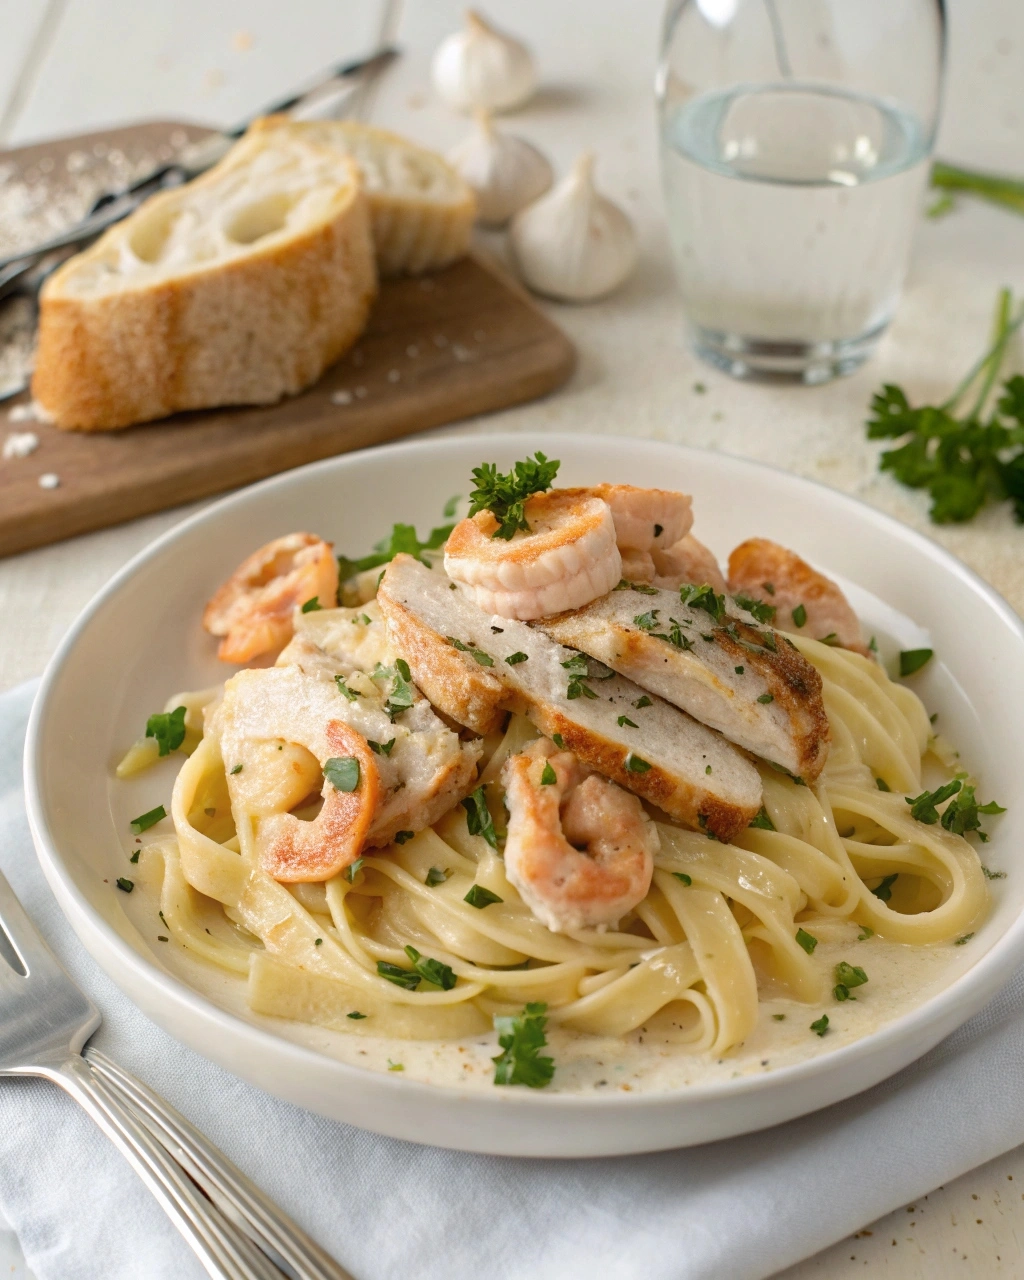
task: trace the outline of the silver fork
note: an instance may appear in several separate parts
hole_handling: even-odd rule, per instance
[[[0,873],[0,1076],[40,1076],[58,1084],[80,1104],[132,1165],[215,1280],[280,1280],[286,1275],[298,1280],[352,1280],[340,1267],[197,1130],[152,1091],[97,1051],[88,1049],[88,1060],[82,1056],[83,1046],[100,1025],[101,1014],[71,980],[44,943],[4,877]]]

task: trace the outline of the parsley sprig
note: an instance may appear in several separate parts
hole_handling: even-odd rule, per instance
[[[499,1044],[503,1052],[492,1059],[495,1064],[494,1084],[499,1085],[521,1084],[533,1088],[544,1088],[553,1078],[555,1067],[553,1058],[540,1055],[540,1050],[548,1044],[545,1034],[547,1003],[527,1003],[521,1016],[495,1016],[494,1022]]]
[[[873,397],[867,427],[868,438],[897,440],[897,446],[881,453],[879,469],[891,472],[900,483],[912,488],[927,489],[931,498],[930,516],[934,523],[966,522],[989,501],[1011,500],[1016,521],[1024,523],[1024,376],[1016,375],[1006,380],[993,409],[988,407],[1011,336],[1024,322],[1024,305],[1014,310],[1012,293],[1004,287],[998,297],[991,345],[947,400],[936,406],[912,407],[902,387],[888,383]],[[961,407],[973,389],[975,395],[966,410]]]
[[[340,584],[361,572],[387,564],[398,554],[403,552],[413,556],[429,567],[429,562],[424,556],[424,551],[441,549],[454,528],[454,524],[449,524],[432,529],[426,540],[420,541],[413,524],[395,523],[389,536],[376,543],[371,554],[354,560],[342,554],[338,558]]]
[[[508,474],[499,473],[495,463],[485,463],[471,472],[476,485],[470,495],[470,516],[489,509],[499,523],[492,537],[510,540],[518,530],[530,531],[525,515],[525,502],[533,494],[546,491],[550,488],[560,466],[559,460],[550,460],[538,450],[533,457],[516,463]]]

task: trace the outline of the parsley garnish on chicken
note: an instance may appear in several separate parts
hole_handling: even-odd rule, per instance
[[[559,460],[549,460],[538,450],[534,457],[516,463],[508,474],[499,473],[495,463],[485,463],[471,472],[476,485],[471,494],[470,517],[485,509],[491,511],[499,525],[492,537],[510,540],[518,530],[530,531],[525,516],[525,502],[533,494],[543,492],[550,488],[560,466]]]

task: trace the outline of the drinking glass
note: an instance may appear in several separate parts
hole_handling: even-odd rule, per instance
[[[814,384],[853,370],[868,357],[893,315],[902,286],[929,168],[939,108],[945,45],[944,0],[669,0],[656,83],[663,182],[672,244],[686,312],[698,354],[737,377],[770,375]]]

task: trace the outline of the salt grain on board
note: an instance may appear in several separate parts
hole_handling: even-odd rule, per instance
[[[398,369],[391,369],[386,376],[389,383],[396,383],[401,379],[401,375]]]
[[[26,458],[39,447],[39,437],[33,432],[13,432],[6,437],[2,450],[2,456],[6,460]]]
[[[34,401],[16,405],[11,408],[8,413],[8,418],[11,423],[21,423],[36,420]]]
[[[60,486],[60,477],[54,473],[45,473],[39,476],[38,485],[45,490],[53,490]]]
[[[339,390],[332,393],[330,397],[332,403],[342,406],[351,405],[353,398],[352,393],[346,390]]]

